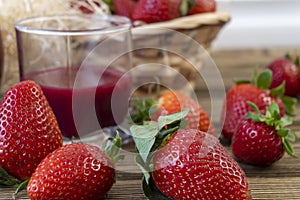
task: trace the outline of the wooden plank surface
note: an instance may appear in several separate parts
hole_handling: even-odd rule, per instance
[[[280,200],[285,199],[289,200],[296,199],[300,200],[300,162],[299,158],[294,159],[289,157],[287,154],[282,159],[270,167],[264,168],[255,167],[240,163],[246,174],[252,191],[253,199],[258,200]],[[232,85],[233,78],[250,78],[254,66],[263,66],[273,58],[283,55],[288,49],[278,49],[270,50],[267,49],[263,50],[250,50],[220,51],[210,52],[219,69],[223,79],[226,90],[228,90]],[[131,144],[124,147],[124,152],[128,155],[125,160],[118,164],[117,169],[117,182],[110,191],[106,199],[129,199],[131,200],[146,199],[143,194],[141,188],[141,175],[138,170],[133,161],[134,153],[132,155],[133,145]],[[208,92],[203,88],[199,87],[197,93],[199,96],[199,100],[204,107],[209,107],[210,103]],[[297,114],[294,118],[294,125],[291,127],[300,138],[300,105],[298,102],[297,107]],[[12,194],[15,189],[7,188],[0,188],[0,200],[5,200],[12,199]],[[300,145],[299,138],[295,146],[295,152],[300,158]],[[22,192],[18,197],[18,199],[28,199],[26,192]],[[228,149],[230,152],[230,146],[226,146]]]

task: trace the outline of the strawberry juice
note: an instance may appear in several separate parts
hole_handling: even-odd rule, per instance
[[[101,128],[114,126],[122,122],[126,115],[128,110],[129,100],[131,85],[131,78],[123,73],[113,69],[106,69],[104,72],[102,68],[89,67],[84,69],[76,67],[68,68],[62,67],[41,72],[37,72],[30,74],[23,78],[33,80],[40,84],[46,97],[56,116],[63,135],[68,138],[80,136],[99,130],[99,124]],[[97,125],[96,125],[92,116],[96,116]],[[94,102],[93,109],[89,109],[91,108],[90,102]],[[79,69],[82,75],[78,76]],[[90,111],[95,113],[91,115]],[[75,88],[74,85],[80,86]]]

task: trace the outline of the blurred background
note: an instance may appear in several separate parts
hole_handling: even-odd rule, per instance
[[[300,0],[217,0],[218,10],[221,11],[225,11],[230,13],[232,17],[231,21],[228,23],[220,33],[212,45],[212,50],[256,48],[283,47],[300,47]]]

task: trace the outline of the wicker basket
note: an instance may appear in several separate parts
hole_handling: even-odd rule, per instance
[[[207,55],[207,50],[209,50],[212,42],[216,37],[225,24],[229,22],[231,17],[228,13],[222,12],[215,12],[188,16],[175,19],[170,21],[158,23],[146,24],[133,28],[133,42],[134,48],[133,55],[133,66],[139,66],[143,65],[144,67],[134,71],[134,75],[136,83],[143,91],[148,91],[148,87],[147,82],[158,82],[162,85],[172,85],[173,89],[178,89],[182,90],[185,84],[177,78],[182,75],[187,79],[191,86],[195,87],[197,70],[205,65],[204,60]]]

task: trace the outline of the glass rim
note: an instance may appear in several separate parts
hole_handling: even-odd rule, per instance
[[[116,32],[121,31],[126,31],[130,30],[131,26],[131,20],[125,16],[113,15],[108,15],[86,14],[73,14],[69,15],[56,15],[38,16],[21,19],[14,22],[14,26],[16,30],[20,32],[37,34],[42,35],[67,35],[71,36],[82,35],[104,34]],[[95,20],[100,20],[116,24],[108,27],[101,27],[88,29],[68,30],[64,30],[44,28],[40,27],[28,26],[29,23],[34,22],[40,22],[53,20],[57,20],[61,19],[62,20],[69,18],[79,18]]]

